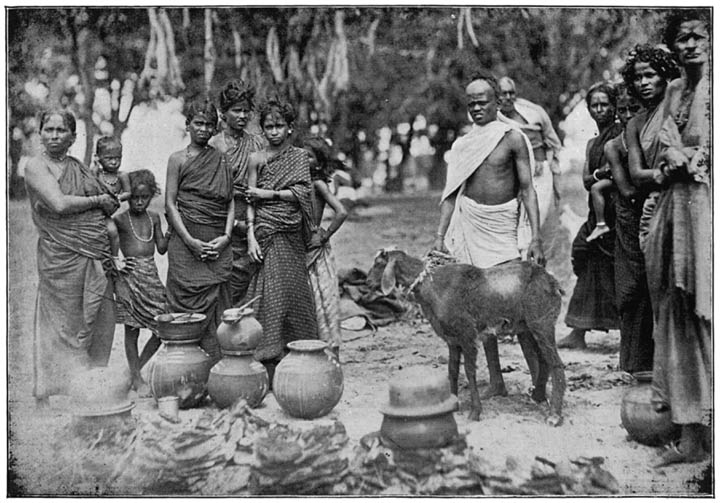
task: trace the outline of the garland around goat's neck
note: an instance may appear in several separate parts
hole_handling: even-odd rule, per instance
[[[444,265],[451,263],[456,263],[457,259],[451,255],[435,250],[430,250],[425,256],[423,260],[424,268],[411,284],[407,287],[407,293],[413,293],[414,289],[431,273],[438,267]]]

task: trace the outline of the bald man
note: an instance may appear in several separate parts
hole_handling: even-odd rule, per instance
[[[521,258],[518,239],[518,227],[521,201],[527,214],[532,237],[527,248],[527,259],[544,266],[545,260],[539,234],[539,211],[531,173],[533,164],[530,141],[519,129],[497,120],[497,110],[499,103],[499,91],[496,79],[489,73],[479,72],[473,75],[466,89],[467,110],[473,122],[471,131],[455,141],[447,156],[448,168],[446,185],[442,196],[440,221],[434,246],[436,250],[449,252],[461,262],[485,268]],[[483,344],[489,371],[489,386],[483,397],[507,395],[500,368],[497,338],[489,337]],[[451,351],[451,369],[458,369],[460,353]],[[479,403],[475,382],[469,382],[473,403]],[[474,366],[474,357],[466,355],[466,369],[470,359]],[[467,376],[474,381],[474,371]]]

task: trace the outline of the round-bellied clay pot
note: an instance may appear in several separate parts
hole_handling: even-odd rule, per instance
[[[286,413],[292,416],[305,419],[314,419],[328,414],[339,402],[344,389],[342,368],[335,355],[329,350],[326,342],[318,340],[299,340],[288,343],[289,352],[276,367],[273,382],[273,393],[278,403]]]
[[[638,372],[632,375],[637,382],[624,393],[621,404],[621,423],[633,440],[646,445],[655,446],[662,445],[680,436],[680,426],[672,422],[670,411],[656,412],[651,401],[652,393],[651,387],[652,379],[652,371]]]
[[[197,344],[203,332],[197,330],[203,326],[206,316],[199,314],[193,314],[173,313],[174,319],[158,320],[159,336],[163,343],[151,362],[149,370],[149,384],[155,400],[167,396],[178,396],[180,408],[188,408],[196,406],[203,400],[207,392],[207,384],[212,361],[211,357]],[[167,315],[159,315],[157,319]],[[164,330],[162,323],[166,323]]]
[[[217,330],[217,336],[218,342],[222,349],[229,351],[252,351],[258,346],[262,339],[263,331],[262,327],[254,315],[254,310],[250,308],[241,309],[237,308],[233,308],[223,311],[222,321]]]
[[[221,408],[225,408],[231,405],[241,398],[245,399],[250,407],[255,408],[261,404],[269,389],[269,380],[267,372],[264,366],[254,359],[253,351],[230,351],[222,350],[223,357],[210,371],[208,382],[208,392],[213,401]]]

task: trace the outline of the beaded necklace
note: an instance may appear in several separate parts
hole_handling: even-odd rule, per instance
[[[149,243],[153,241],[154,235],[154,228],[151,217],[149,215],[146,209],[144,212],[147,217],[150,224],[150,236],[147,238],[143,238],[138,235],[135,230],[133,224],[131,215],[128,211],[128,218],[133,236],[139,241],[145,243]]]

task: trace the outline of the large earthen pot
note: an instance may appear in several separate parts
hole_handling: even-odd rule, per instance
[[[210,371],[208,382],[208,392],[212,400],[221,408],[229,407],[239,399],[245,399],[250,407],[255,408],[261,404],[269,389],[269,379],[268,374],[264,366],[253,358],[254,351],[227,351],[223,349],[222,353],[223,357]]]
[[[410,368],[399,372],[392,376],[389,386],[389,401],[379,409],[384,416],[380,431],[380,439],[386,446],[407,449],[439,448],[448,445],[458,438],[458,430],[454,415],[458,405],[457,397],[451,394],[449,381],[447,374],[419,368]]]
[[[253,314],[253,310],[248,308],[244,309],[233,308],[224,311],[222,321],[217,330],[217,335],[223,357],[211,370],[208,381],[208,392],[213,401],[222,409],[232,405],[237,400],[241,398],[245,399],[250,407],[254,408],[260,405],[269,388],[269,378],[265,367],[254,359],[254,351],[262,338],[262,327]]]
[[[314,419],[328,414],[339,402],[343,392],[343,375],[340,364],[333,352],[329,350],[326,342],[318,340],[299,340],[288,343],[289,352],[276,367],[273,382],[273,393],[278,403],[286,413],[292,416],[305,419]]]
[[[198,345],[206,317],[201,314],[172,313],[172,319],[164,315],[157,316],[159,335],[163,343],[151,362],[149,372],[149,382],[152,393],[156,401],[161,397],[170,396],[178,396],[180,408],[188,408],[196,406],[203,400],[207,392],[207,383],[212,362],[211,357]]]
[[[652,393],[651,387],[652,377],[652,372],[638,372],[633,375],[636,382],[624,394],[621,404],[621,423],[633,440],[646,445],[655,446],[662,445],[678,437],[680,433],[680,427],[672,422],[670,411],[656,412],[651,401]]]

